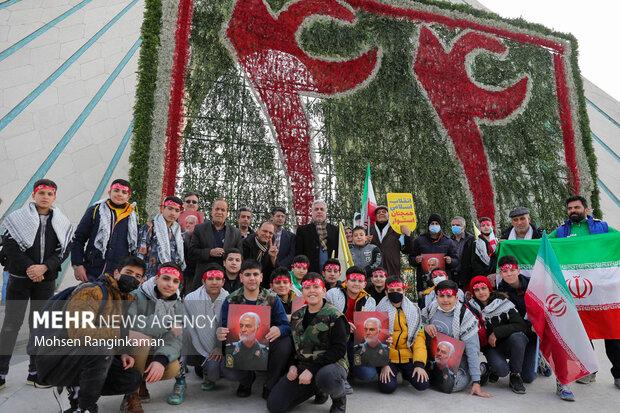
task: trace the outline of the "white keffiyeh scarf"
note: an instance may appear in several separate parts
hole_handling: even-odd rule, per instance
[[[478,321],[474,314],[466,309],[462,322],[460,320],[461,307],[464,305],[461,302],[457,301],[453,310],[452,327],[452,336],[461,340],[466,341],[474,335],[478,333]],[[425,323],[432,324],[432,320],[435,314],[439,309],[439,305],[437,301],[433,301],[429,307],[425,307],[422,311],[422,316]]]
[[[40,223],[40,218],[34,202],[29,202],[28,204],[8,215],[3,224],[11,236],[18,244],[21,250],[25,251],[33,246]],[[63,255],[69,245],[73,235],[74,228],[66,216],[61,212],[59,208],[54,207],[51,219],[51,225],[55,232],[61,246],[61,255]]]
[[[508,299],[496,298],[493,301],[483,308],[479,305],[477,301],[472,298],[469,302],[470,305],[477,310],[482,314],[485,320],[489,320],[495,317],[499,317],[501,314],[506,313],[515,308],[514,304]]]
[[[153,224],[153,230],[157,238],[158,256],[161,263],[172,262],[177,262],[181,267],[184,270],[186,266],[184,256],[183,239],[180,225],[175,221],[170,228],[176,245],[177,254],[179,258],[179,262],[172,259],[169,239],[168,226],[162,214],[158,214],[154,217]]]
[[[527,232],[523,238],[521,239],[527,240],[531,240],[533,235],[533,229],[531,225],[530,225]],[[518,239],[517,236],[515,228],[513,227],[510,232],[509,237],[508,235],[508,240],[514,240]]]
[[[404,297],[401,305],[407,324],[408,333],[407,342],[407,346],[411,347],[418,333],[418,331],[422,324],[419,307],[411,302],[408,298]],[[388,313],[389,323],[389,329],[390,335],[394,332],[394,324],[397,312],[397,308],[392,305],[387,297],[384,297],[375,308],[375,311],[384,311]]]
[[[100,218],[99,227],[94,242],[94,247],[101,252],[104,258],[107,251],[107,246],[110,238],[114,213],[108,205],[106,200],[98,201]],[[138,241],[138,218],[135,212],[135,204],[134,202],[132,211],[128,219],[128,238],[129,252],[131,253],[136,250]]]

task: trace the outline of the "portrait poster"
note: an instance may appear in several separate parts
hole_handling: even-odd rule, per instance
[[[465,347],[465,343],[462,341],[442,333],[438,333],[431,341],[431,354],[440,369],[448,368],[456,373],[461,362]]]
[[[422,254],[422,260],[421,265],[423,273],[427,273],[433,269],[438,268],[444,270],[446,265],[445,262],[445,254],[441,253],[434,253],[432,254]]]
[[[227,323],[229,331],[227,338],[227,343],[225,349],[225,363],[226,367],[236,369],[258,371],[267,369],[269,349],[269,344],[265,337],[270,328],[271,306],[231,304],[229,307]]]
[[[194,216],[198,219],[197,225],[203,223],[204,221],[204,217],[203,213],[196,211],[188,211],[186,210],[181,212],[177,220],[183,232],[184,230],[185,232],[185,222],[188,216]]]
[[[355,327],[353,357],[354,365],[359,366],[363,365],[377,367],[386,366],[389,362],[389,345],[386,343],[389,336],[389,322],[387,312],[365,312],[356,311],[354,314],[354,323]]]

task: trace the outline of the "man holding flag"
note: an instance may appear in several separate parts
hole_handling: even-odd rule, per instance
[[[568,219],[554,231],[550,235],[551,239],[555,237],[559,238],[576,237],[616,232],[618,231],[611,227],[604,221],[596,219],[587,214],[587,202],[584,197],[576,195],[570,197],[566,200],[566,204]],[[614,379],[615,386],[620,390],[620,339],[605,339],[605,347],[607,356],[612,364],[611,372]],[[577,381],[583,384],[588,384],[595,381],[596,376],[596,372],[593,373]]]
[[[556,375],[558,383],[557,392],[563,399],[573,401],[574,398],[567,399],[562,396],[563,386],[598,370],[596,355],[583,325],[555,254],[546,234],[544,234],[538,252],[529,283],[525,298],[527,310],[527,316],[540,339],[540,348],[542,353],[551,366]]]

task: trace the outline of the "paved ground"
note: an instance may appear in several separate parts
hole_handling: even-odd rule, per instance
[[[348,398],[349,412],[387,412],[401,410],[456,412],[496,413],[503,412],[556,412],[569,413],[618,412],[620,404],[620,390],[615,388],[609,371],[610,365],[605,355],[602,341],[596,341],[595,345],[599,354],[600,368],[596,383],[589,385],[572,385],[578,401],[571,403],[562,401],[555,396],[555,379],[540,377],[534,383],[527,385],[527,395],[516,395],[508,389],[506,379],[485,387],[494,397],[490,399],[482,399],[463,393],[447,395],[431,390],[417,392],[409,386],[402,386],[392,395],[380,395],[374,385],[354,385],[355,393]],[[237,399],[234,394],[236,386],[226,381],[220,382],[216,390],[208,393],[201,391],[199,379],[192,372],[188,377],[188,399],[182,406],[168,406],[164,400],[171,390],[173,382],[169,381],[149,386],[153,402],[144,405],[146,412],[214,411],[219,412],[266,412],[264,401],[260,398],[261,378],[255,383],[253,396],[247,399]],[[51,389],[36,389],[24,383],[28,364],[24,356],[15,358],[9,374],[6,388],[0,391],[0,412],[58,412],[59,407]],[[100,404],[100,412],[117,412],[122,396],[102,397]],[[328,412],[329,402],[321,407],[307,402],[295,410],[301,412]],[[60,399],[64,410],[69,405],[64,394]]]

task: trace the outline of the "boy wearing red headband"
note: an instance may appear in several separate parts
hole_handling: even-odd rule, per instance
[[[468,286],[471,278],[477,275],[488,275],[495,272],[497,257],[495,253],[498,243],[497,239],[494,234],[493,223],[489,217],[481,217],[479,220],[480,235],[470,243],[467,249],[463,251],[463,256],[461,266],[461,270],[462,276],[460,281],[464,286]]]
[[[422,327],[420,311],[418,307],[405,296],[406,286],[400,277],[389,277],[385,282],[387,295],[377,304],[376,311],[383,311],[388,313],[389,321],[389,329],[392,340],[389,351],[389,365],[382,367],[379,379],[379,390],[383,393],[389,394],[394,392],[398,386],[397,377],[400,371],[404,381],[408,381],[416,390],[423,391],[429,387],[429,380],[428,375],[424,368],[427,360],[426,337]]]
[[[378,267],[372,271],[370,279],[370,283],[367,283],[365,290],[372,296],[376,303],[379,303],[386,295],[386,279],[388,275],[386,271],[383,267]]]
[[[436,299],[436,295],[435,290],[437,285],[441,282],[449,279],[448,274],[443,270],[437,268],[430,271],[427,277],[432,282],[432,286],[428,288],[420,293],[420,298],[418,302],[420,309],[427,307],[432,302]],[[465,300],[465,295],[463,291],[460,288],[456,294],[460,302]]]
[[[299,297],[301,294],[301,281],[308,271],[310,264],[309,258],[304,255],[295,256],[291,265],[291,277],[292,289]]]
[[[185,314],[192,320],[197,320],[201,319],[205,321],[202,325],[197,324],[194,328],[186,328],[186,339],[189,338],[189,353],[181,358],[181,369],[174,386],[173,392],[167,399],[168,404],[177,405],[183,403],[185,399],[186,385],[184,365],[196,366],[198,371],[202,371],[203,381],[201,387],[203,391],[209,391],[215,389],[215,382],[222,377],[224,366],[222,348],[216,337],[217,328],[221,326],[220,319],[221,308],[229,293],[223,289],[225,275],[224,270],[219,264],[211,263],[206,268],[201,278],[203,286],[188,294],[184,299]]]
[[[156,276],[147,280],[131,293],[134,299],[127,312],[128,316],[136,320],[145,319],[145,323],[135,323],[129,332],[129,337],[138,339],[153,338],[159,339],[163,344],[156,346],[143,346],[130,348],[135,361],[134,367],[143,377],[139,390],[132,393],[126,394],[121,405],[121,410],[133,413],[142,412],[141,401],[150,401],[150,396],[145,384],[175,378],[180,370],[179,360],[182,343],[182,324],[179,320],[184,314],[183,304],[179,295],[179,289],[183,277],[181,268],[175,262],[168,262],[161,265]]]
[[[291,288],[291,281],[289,271],[284,267],[278,267],[272,272],[270,280],[270,289],[277,294],[281,301],[287,315],[291,316],[292,302],[297,296]]]
[[[469,290],[473,297],[468,303],[482,315],[486,329],[487,343],[480,343],[481,349],[487,360],[489,371],[497,377],[504,377],[509,375],[509,386],[512,391],[518,394],[525,394],[526,391],[521,373],[524,365],[524,357],[528,339],[526,335],[527,326],[512,302],[502,293],[495,292],[491,283],[486,276],[476,276],[470,281]],[[506,359],[510,360],[508,365]]]
[[[346,381],[348,366],[346,354],[349,335],[349,326],[343,314],[325,300],[326,290],[324,282],[320,275],[312,272],[306,275],[302,282],[302,296],[308,304],[292,314],[291,325],[295,351],[292,365],[285,376],[280,378],[267,399],[267,408],[272,413],[285,413],[315,395],[314,404],[324,403],[329,395],[332,399],[331,413],[344,413],[346,409]]]
[[[33,311],[41,309],[43,303],[54,294],[55,282],[62,263],[67,257],[69,251],[73,228],[66,216],[57,208],[53,206],[56,197],[57,185],[49,179],[42,179],[35,182],[33,186],[32,201],[7,216],[3,224],[7,231],[3,237],[2,246],[2,254],[7,261],[3,264],[10,275],[7,286],[5,315],[0,336],[0,388],[4,387],[5,377],[8,373],[11,356],[29,303],[31,319]],[[37,376],[34,356],[31,354],[27,383],[33,385],[37,382]]]
[[[366,277],[363,269],[359,267],[353,266],[348,269],[346,273],[346,282],[342,284],[339,288],[333,288],[326,293],[326,300],[333,305],[344,314],[349,324],[351,331],[355,332],[354,317],[354,311],[374,311],[376,306],[376,302],[364,289],[366,285]],[[351,368],[353,376],[364,382],[368,382],[374,379],[377,373],[376,368],[368,366],[356,366]],[[353,334],[351,334],[348,344],[347,353],[349,357],[349,363],[353,367]]]
[[[138,240],[138,219],[134,205],[129,203],[131,188],[129,182],[123,179],[116,179],[112,183],[108,192],[109,198],[98,202],[88,208],[82,218],[76,230],[71,251],[71,259],[76,280],[84,282],[93,281],[105,272],[113,270],[124,257],[134,254],[137,248]]]
[[[322,275],[325,281],[326,287],[328,291],[333,288],[340,287],[341,283],[340,281],[341,273],[341,265],[338,259],[332,258],[327,260],[324,264],[322,268]]]
[[[174,262],[184,270],[186,266],[184,252],[184,243],[181,228],[177,220],[183,208],[183,203],[181,199],[175,196],[169,196],[164,199],[160,208],[160,213],[156,215],[151,222],[146,223],[140,230],[139,235],[137,256],[145,260],[147,267],[146,275],[149,279],[156,275],[157,269],[165,262]],[[191,280],[184,280],[184,285],[191,285]]]

